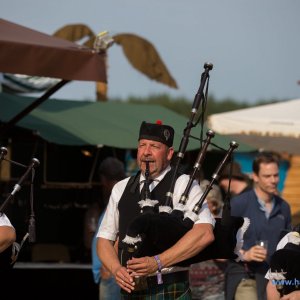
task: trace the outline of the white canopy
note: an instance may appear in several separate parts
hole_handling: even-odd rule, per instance
[[[220,134],[229,135],[250,145],[266,150],[270,150],[280,152],[287,152],[293,154],[300,154],[300,99],[296,99],[272,104],[265,105],[218,114],[214,114],[208,117],[208,127]]]

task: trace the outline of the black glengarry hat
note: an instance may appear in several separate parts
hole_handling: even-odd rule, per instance
[[[168,146],[168,147],[172,147],[173,143],[174,135],[174,130],[171,126],[165,125],[164,126],[160,120],[159,120],[155,122],[157,123],[147,123],[143,121],[140,128],[139,136],[139,140],[142,139],[152,140],[160,142]]]

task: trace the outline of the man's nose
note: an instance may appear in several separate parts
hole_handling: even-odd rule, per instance
[[[146,146],[144,150],[144,155],[150,155],[151,153],[151,147],[150,146]]]

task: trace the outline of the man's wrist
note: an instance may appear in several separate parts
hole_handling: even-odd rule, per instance
[[[115,278],[117,271],[118,273],[118,270],[122,268],[122,265],[120,264],[116,266],[111,266],[110,270],[107,270],[111,272],[111,273]]]

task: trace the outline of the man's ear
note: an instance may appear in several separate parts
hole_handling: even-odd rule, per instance
[[[168,151],[167,158],[170,162],[174,153],[174,149],[175,148],[172,147],[168,148]]]
[[[258,175],[256,173],[252,173],[250,177],[253,181],[253,182],[257,183],[258,181]]]

